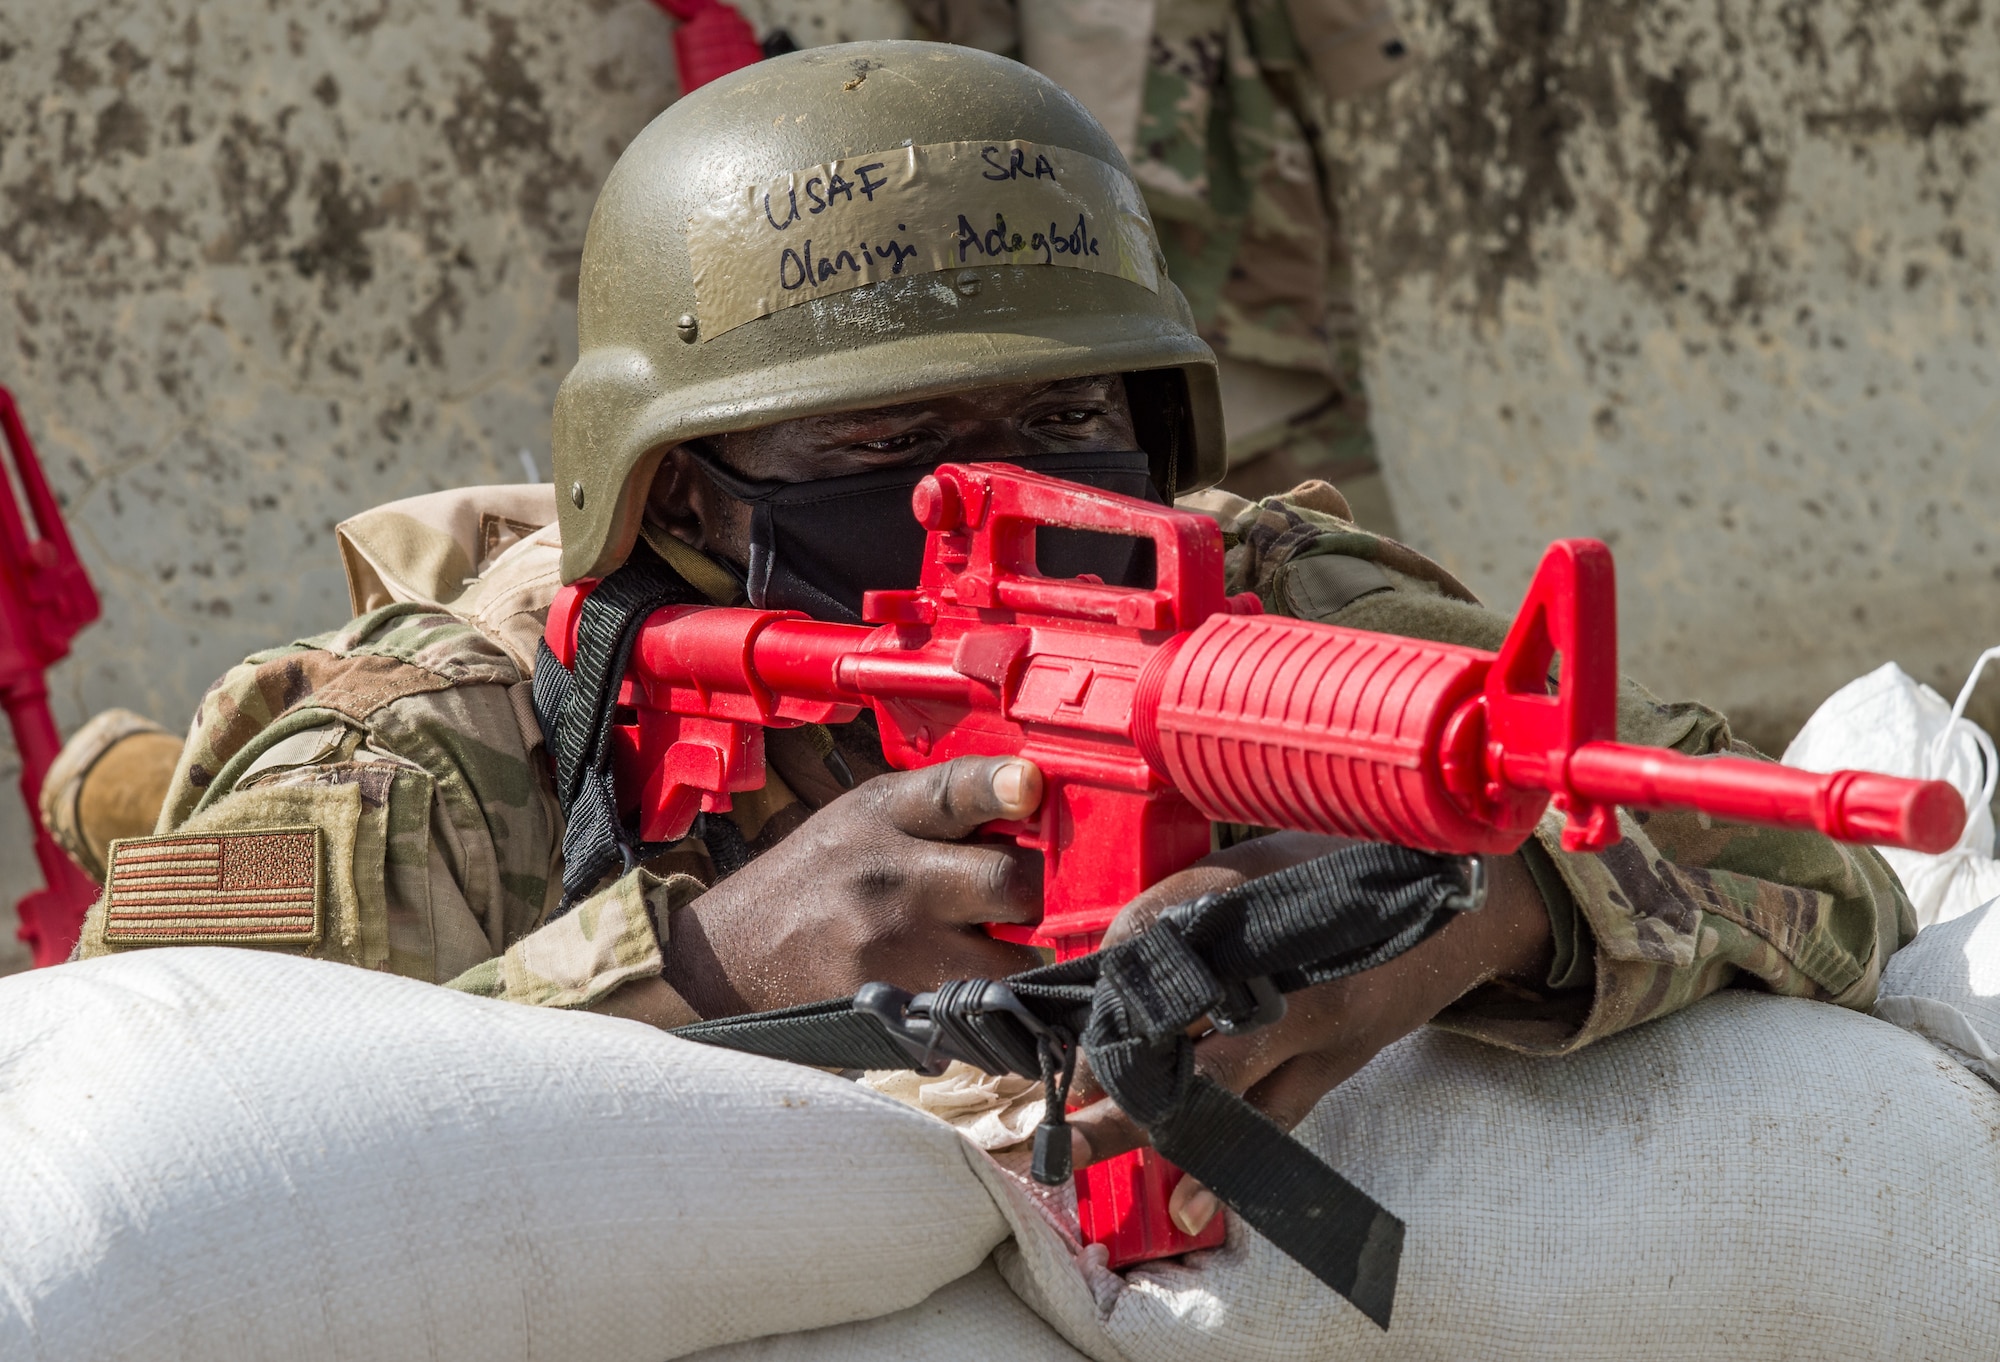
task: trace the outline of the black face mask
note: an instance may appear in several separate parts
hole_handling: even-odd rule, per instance
[[[797,610],[824,621],[858,623],[864,591],[915,588],[920,580],[927,534],[911,511],[911,492],[935,465],[903,466],[798,483],[751,481],[697,449],[692,455],[721,489],[753,509],[746,593],[757,608]],[[1151,585],[1154,569],[1151,541],[1085,531],[1044,529],[1037,532],[1037,568],[1048,577],[1073,577],[1088,573],[1115,585]],[[1149,456],[1143,452],[1063,451],[1008,460],[1022,468],[1103,490],[1165,504],[1151,480]]]

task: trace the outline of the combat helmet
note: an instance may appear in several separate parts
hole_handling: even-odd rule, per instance
[[[1081,104],[1044,76],[1008,59],[952,45],[888,41],[825,46],[762,62],[694,91],[656,118],[618,159],[597,202],[583,248],[578,305],[580,357],[556,398],[553,438],[565,581],[606,574],[629,555],[659,457],[675,443],[806,416],[906,402],[960,390],[1113,372],[1126,374],[1136,426],[1160,487],[1177,496],[1215,482],[1226,464],[1214,359],[1166,272],[1150,219],[1118,147]]]

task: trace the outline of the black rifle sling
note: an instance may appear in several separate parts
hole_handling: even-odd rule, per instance
[[[574,669],[563,668],[545,641],[538,648],[531,698],[547,747],[555,762],[557,791],[565,822],[563,837],[563,895],[557,915],[567,911],[616,865],[629,868],[649,852],[619,815],[611,758],[611,734],[619,690],[639,628],[654,611],[669,605],[707,604],[706,599],[641,541],[623,566],[606,577],[586,598],[579,613]]]
[[[1196,1074],[1188,1026],[1205,1016],[1226,1032],[1248,1031],[1283,1016],[1282,994],[1372,968],[1417,945],[1456,912],[1477,907],[1484,889],[1479,864],[1380,844],[1360,844],[1163,912],[1150,929],[1109,949],[997,981],[960,981],[919,997],[873,984],[854,997],[680,1028],[684,1038],[803,1063],[854,1069],[908,1068],[937,1073],[951,1059],[1050,1082],[1051,1110],[1037,1141],[1037,1177],[1058,1182],[1068,1174],[1060,1097],[1068,1085],[1051,1079],[1051,1061],[1065,1068],[1079,1045],[1103,1089],[1150,1134],[1153,1144],[1280,1248],[1386,1329],[1393,1304],[1403,1223],[1240,1098]],[[1043,1163],[1044,1135],[1060,1137],[1061,1153]]]

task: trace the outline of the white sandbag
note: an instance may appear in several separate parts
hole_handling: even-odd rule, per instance
[[[1920,928],[1952,919],[2000,893],[2000,863],[1994,860],[1995,829],[1990,805],[2000,769],[1991,737],[1962,714],[1985,663],[2000,652],[1981,655],[1953,705],[1890,662],[1840,688],[1819,707],[1784,752],[1785,764],[1819,772],[1852,769],[1951,782],[1967,801],[1967,825],[1955,849],[1936,856],[1893,847],[1880,849],[1908,893]]]
[[[1882,974],[1875,1015],[1926,1037],[1988,1081],[2000,1086],[2000,915],[1991,901],[1953,920],[1923,930],[1912,943],[1894,955]]]
[[[174,950],[101,960],[0,982],[0,1358],[229,1362],[233,1359],[665,1359],[731,1343],[708,1359],[1067,1357],[978,1270],[989,1247],[1008,1286],[1072,1346],[1098,1362],[1176,1362],[1180,1359],[1678,1359],[1990,1359],[2000,1319],[2000,1096],[1915,1035],[1826,1005],[1733,992],[1560,1061],[1527,1059],[1434,1031],[1406,1038],[1323,1102],[1301,1136],[1409,1224],[1395,1319],[1386,1335],[1240,1224],[1223,1250],[1116,1276],[1079,1258],[1039,1202],[941,1123],[829,1075],[675,1042],[634,1023],[490,1004],[379,974],[246,952]]]
[[[1260,1238],[1234,1226],[1224,1249],[1134,1271],[1100,1301],[1070,1265],[1059,1239],[1024,1219],[1021,1241],[995,1253],[1004,1276],[1092,1357],[1137,1362],[1482,1359],[1563,1362],[1729,1357],[1734,1362],[1903,1358],[1991,1362],[2000,1317],[2000,1095],[1917,1038],[1867,1016],[1816,1003],[1732,991],[1558,1061],[1520,1057],[1434,1030],[1406,1038],[1322,1102],[1300,1135],[1408,1224],[1392,1327],[1384,1334]]]
[[[877,1319],[728,1345],[696,1354],[689,1362],[996,1362],[1083,1362],[1083,1357],[1015,1295],[989,1262],[917,1305]]]
[[[95,960],[0,980],[0,1358],[58,1362],[316,1362],[321,1359],[661,1361],[718,1344],[883,1315],[915,1305],[978,1266],[1007,1228],[966,1158],[981,1157],[944,1125],[825,1073],[680,1042],[638,1023],[482,1001],[423,983],[249,950],[172,949]]]

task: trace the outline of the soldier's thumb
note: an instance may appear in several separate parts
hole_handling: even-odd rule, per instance
[[[1044,784],[1038,769],[1030,762],[1017,758],[962,758],[895,778],[887,809],[891,822],[906,834],[931,840],[957,840],[968,836],[986,823],[1024,818],[1033,813],[1040,803]]]

